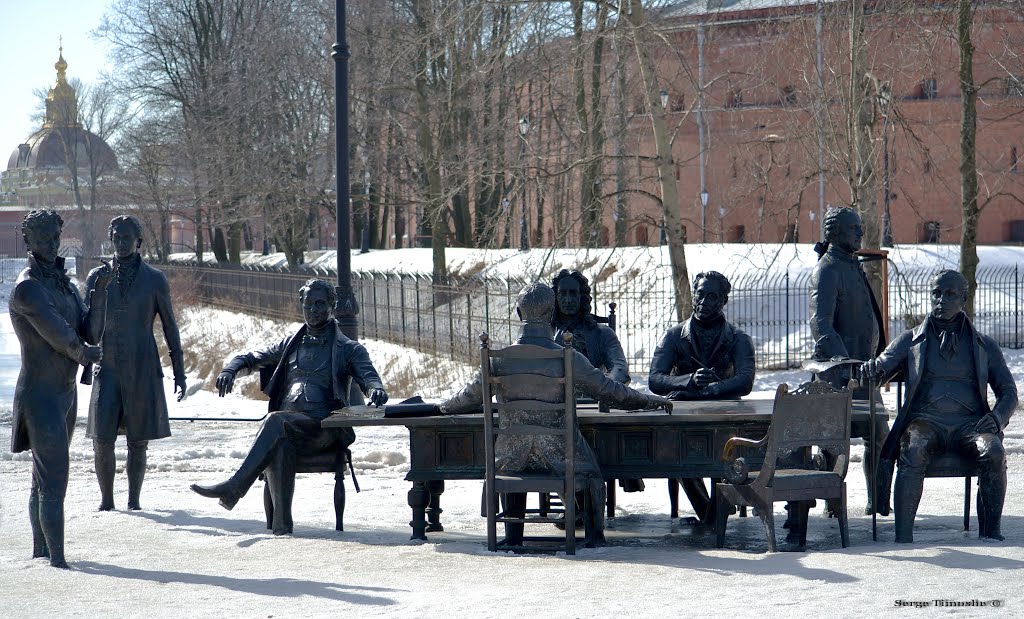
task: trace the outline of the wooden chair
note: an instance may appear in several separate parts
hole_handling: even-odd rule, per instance
[[[590,480],[575,471],[577,424],[573,383],[571,333],[566,339],[566,348],[556,350],[530,345],[514,345],[498,350],[489,349],[488,333],[481,333],[481,379],[484,422],[485,464],[485,499],[488,547],[489,551],[510,550],[522,552],[564,550],[569,555],[575,554],[577,542],[574,524],[576,516],[575,493],[587,489]],[[564,436],[564,475],[556,473],[497,474],[495,442],[499,435],[512,436]],[[520,510],[499,509],[499,497],[508,494],[523,495],[530,492],[559,493],[565,498],[563,506]],[[521,541],[497,538],[497,524],[556,524],[562,515],[566,524],[564,536],[523,536]],[[504,385],[516,385],[524,382],[542,391],[556,387],[562,391],[562,402],[555,403],[526,399],[492,403],[492,394],[504,391]],[[543,411],[557,411],[563,414],[564,424],[559,428],[505,423],[503,428],[494,418],[495,411],[501,416],[516,410]],[[555,377],[531,373],[497,375],[491,370],[494,358],[510,362],[541,362],[561,359],[562,375]],[[584,508],[586,544],[593,540],[593,518],[588,491],[583,493],[587,496]]]
[[[715,518],[716,542],[719,548],[724,547],[726,522],[736,506],[751,506],[765,527],[769,553],[777,551],[772,504],[779,501],[796,501],[799,506],[797,522],[800,550],[806,546],[807,513],[816,498],[838,499],[838,514],[842,547],[849,545],[845,478],[848,466],[850,447],[850,424],[852,412],[852,384],[846,389],[837,392],[822,380],[802,384],[792,394],[785,383],[777,388],[769,433],[759,441],[737,437],[728,440],[723,451],[723,459],[731,464],[727,482],[716,483],[717,507]],[[767,447],[764,463],[756,476],[750,473],[743,458],[733,459],[734,450],[740,447]],[[830,470],[825,470],[823,457],[815,460],[820,469],[810,468],[809,449],[814,445],[835,456],[835,466]],[[794,453],[798,462],[793,462]]]
[[[296,456],[295,465],[296,473],[334,473],[335,479],[333,498],[335,514],[336,530],[343,531],[344,512],[346,503],[346,493],[344,481],[346,467],[350,470],[354,487],[359,493],[359,486],[353,473],[351,449],[343,448]],[[263,497],[267,529],[273,529],[274,506],[269,483],[265,483]],[[259,479],[265,479],[265,475],[261,474]]]

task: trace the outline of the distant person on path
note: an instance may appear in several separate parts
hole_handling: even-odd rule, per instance
[[[514,437],[499,434],[495,446],[498,474],[514,474],[522,472],[548,472],[560,470],[564,466],[564,439],[556,436]],[[613,380],[592,365],[578,350],[574,352],[572,370],[575,390],[601,401],[610,402],[623,409],[660,408],[671,412],[672,404],[665,398],[643,394]],[[532,283],[522,290],[517,299],[516,312],[522,323],[516,345],[532,345],[557,350],[562,346],[554,341],[551,319],[556,303],[554,291],[544,283]],[[529,380],[529,374],[547,369],[536,367],[536,361],[496,359],[492,368],[494,376],[516,376],[522,380],[505,382],[495,387],[495,396],[500,401],[530,399],[557,403],[563,400],[562,393],[538,393]],[[603,539],[605,490],[596,455],[577,429],[576,444],[576,474],[588,476],[597,538]],[[511,423],[535,425],[552,428],[564,427],[563,411],[505,411],[506,418],[499,418],[499,426],[504,427]],[[474,380],[457,394],[440,405],[441,413],[459,413],[479,408],[482,403],[481,377],[479,371]],[[526,510],[526,494],[508,494],[506,508],[509,513]],[[506,524],[506,537],[511,545],[521,545],[523,533],[523,524]]]
[[[863,231],[860,217],[855,210],[848,208],[829,208],[824,217],[824,242],[814,245],[819,259],[812,272],[809,292],[811,333],[815,342],[814,359],[826,361],[835,358],[853,359],[863,361],[873,358],[884,349],[882,318],[878,304],[855,254],[860,249]],[[843,389],[850,379],[852,366],[841,366],[820,374],[820,379],[827,380],[834,389]],[[884,443],[888,434],[887,416],[881,415],[877,420],[874,435],[877,446]],[[858,399],[868,399],[867,385],[856,389],[853,396]],[[885,502],[880,504],[878,513],[888,515],[890,506]],[[867,487],[870,488],[870,466],[863,467]],[[865,512],[870,515],[873,510],[869,493]]]
[[[321,421],[334,411],[348,406],[350,380],[354,380],[373,406],[382,406],[389,397],[364,347],[344,335],[332,314],[337,299],[334,287],[322,279],[309,279],[300,290],[304,323],[297,333],[270,346],[234,357],[219,374],[216,382],[220,397],[231,391],[236,377],[259,371],[261,388],[268,396],[270,414],[263,424],[248,454],[237,471],[226,481],[210,486],[192,484],[192,490],[203,496],[217,498],[224,508],[230,511],[265,469],[273,503],[272,531],[276,536],[293,533],[291,505],[294,488],[295,471],[294,460],[297,455],[345,449],[356,440],[352,428],[321,430]]]
[[[13,405],[12,452],[32,451],[32,475],[29,515],[33,538],[33,557],[48,557],[52,567],[66,568],[64,541],[64,504],[69,474],[69,446],[77,414],[77,387],[75,382],[77,366],[100,362],[102,351],[99,343],[104,322],[106,286],[114,276],[113,268],[106,264],[96,271],[95,288],[90,289],[88,310],[66,274],[63,258],[58,256],[63,220],[54,210],[32,210],[25,216],[22,226],[25,244],[29,251],[28,266],[18,277],[9,302],[9,311],[14,331],[21,345],[21,368],[15,390]]]
[[[95,468],[101,494],[100,512],[114,509],[113,489],[116,465],[114,445],[118,434],[126,435],[127,444],[128,510],[139,510],[141,489],[146,471],[148,441],[171,436],[163,384],[163,373],[153,330],[155,317],[159,316],[171,363],[178,402],[186,396],[186,380],[179,331],[172,308],[169,286],[164,274],[144,262],[139,252],[143,239],[142,225],[134,216],[117,216],[110,221],[108,236],[114,247],[114,283],[107,288],[107,312],[102,344],[105,354],[95,373],[90,403],[87,436],[93,439]],[[87,288],[93,289],[106,266],[92,270],[87,279]]]
[[[875,361],[862,367],[865,376],[873,373],[880,383],[901,371],[907,382],[903,406],[881,451],[879,483],[880,494],[888,495],[893,462],[899,462],[895,488],[895,523],[896,543],[913,542],[913,525],[923,492],[924,477],[930,460],[947,452],[958,453],[979,465],[979,537],[1003,541],[1000,526],[1007,485],[1006,457],[1002,442],[1003,432],[1018,404],[1017,388],[999,347],[992,339],[978,332],[962,310],[968,296],[968,282],[960,272],[943,269],[931,279],[932,311],[922,324],[896,338]],[[995,395],[995,405],[990,407],[988,401],[989,386]]]

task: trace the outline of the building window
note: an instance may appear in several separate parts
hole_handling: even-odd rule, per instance
[[[787,85],[782,90],[780,103],[785,106],[793,106],[797,104],[797,95],[796,88],[791,85]]]
[[[725,106],[729,108],[735,108],[743,105],[743,95],[742,90],[737,88],[730,91],[727,96]]]
[[[941,225],[939,221],[925,221],[922,227],[922,231],[919,242],[924,243],[940,243],[940,235]]]
[[[1024,220],[1012,220],[1008,222],[1009,228],[1008,242],[1019,243],[1024,243]]]
[[[1010,173],[1016,174],[1018,170],[1018,152],[1016,146],[1012,146],[1010,152]]]
[[[783,240],[783,243],[799,243],[799,238],[798,227],[796,223],[787,224]]]
[[[937,99],[937,83],[935,78],[926,78],[920,84],[920,94],[919,98],[924,99]]]
[[[731,163],[731,177],[734,179],[738,177],[738,172],[737,159],[733,155]]]
[[[604,247],[610,246],[610,231],[608,226],[602,224],[600,232],[601,245]]]
[[[648,230],[645,225],[638,225],[635,230],[635,237],[636,245],[641,246],[647,246],[649,242]]]
[[[680,95],[672,102],[671,107],[672,112],[680,112],[684,111],[685,107],[685,95]]]
[[[931,172],[931,162],[930,158],[926,158],[923,163],[923,173],[928,174],[932,173]]]
[[[1017,76],[1010,76],[1005,79],[1005,95],[1012,97],[1024,97],[1024,78]]]

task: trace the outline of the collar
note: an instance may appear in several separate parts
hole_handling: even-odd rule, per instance
[[[29,252],[28,261],[29,268],[37,277],[52,278],[65,285],[70,286],[70,280],[66,273],[65,264],[65,258],[60,256],[56,257],[53,265],[48,265],[41,262],[37,259],[35,255]]]
[[[545,338],[549,340],[553,340],[553,333],[551,325],[545,322],[524,322],[521,326],[519,336],[519,340],[530,338]]]
[[[137,269],[141,263],[141,255],[136,251],[131,258],[122,261],[115,255],[113,259],[114,264],[117,265],[118,270],[124,269],[131,270]]]
[[[855,254],[841,250],[835,244],[830,244],[830,245],[825,255],[837,261],[854,264],[858,264],[858,260]]]
[[[922,323],[912,329],[912,343],[915,344],[919,343],[927,337],[927,333],[933,328],[937,330],[942,330],[937,326],[933,327],[935,319],[929,314]],[[971,322],[965,313],[961,312],[954,320],[958,321],[963,333],[974,339],[976,333]]]

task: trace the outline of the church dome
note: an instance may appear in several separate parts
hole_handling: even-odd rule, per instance
[[[99,164],[98,169],[104,174],[120,170],[113,150],[102,138],[80,127],[45,127],[36,132],[10,154],[6,170],[25,169],[58,168],[67,169],[65,143],[68,149],[74,148],[76,153],[75,161],[83,173],[89,164],[91,150],[93,159]]]

